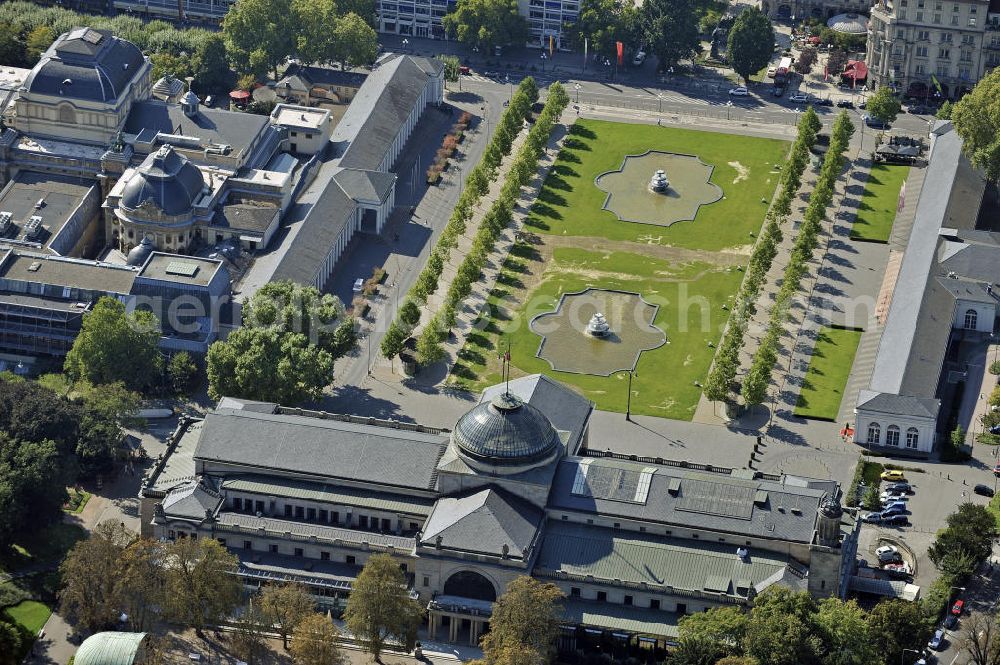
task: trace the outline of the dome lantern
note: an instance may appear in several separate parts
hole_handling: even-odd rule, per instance
[[[560,447],[559,435],[547,417],[537,408],[525,402],[512,393],[504,392],[487,402],[480,403],[459,420],[452,435],[452,441],[460,455],[475,466],[506,467],[532,467],[551,459]]]

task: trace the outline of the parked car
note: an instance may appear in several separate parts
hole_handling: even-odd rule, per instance
[[[836,104],[837,107],[851,109],[855,108],[854,103],[850,100],[839,100]]]
[[[766,74],[768,78],[774,78],[775,74],[776,74],[777,70],[776,66],[770,66],[767,70],[767,74]]]
[[[961,616],[964,610],[964,601],[965,600],[961,599],[956,600],[951,609],[951,614],[955,616]]]
[[[858,108],[862,110],[866,109],[867,105],[867,104],[866,100],[862,100],[858,105]]]
[[[912,572],[909,566],[904,563],[891,563],[883,566],[883,570],[893,579],[910,579],[912,576]]]
[[[471,71],[470,67],[466,65],[460,65],[459,67],[459,71],[461,75],[468,75],[472,72]]]
[[[889,481],[901,481],[905,480],[905,476],[902,470],[889,469],[891,470],[884,470],[880,477],[882,480]]]
[[[208,95],[205,99],[203,103],[206,107],[211,108],[213,105],[215,100],[214,99],[213,95]]]
[[[944,627],[949,630],[954,630],[958,625],[959,619],[957,615],[950,614],[944,619],[943,623]]]
[[[974,487],[974,491],[976,494],[988,497],[993,497],[995,493],[993,488],[988,486],[984,484],[978,484]]]
[[[790,97],[789,100],[794,103],[806,103],[809,101],[809,97],[803,93],[797,92]]]
[[[732,88],[728,91],[729,96],[740,97],[745,97],[749,96],[749,92],[746,87],[740,86]]]
[[[944,638],[944,629],[938,629],[934,634],[927,644],[929,648],[937,651],[942,650],[943,646]]]
[[[906,526],[910,523],[907,514],[894,514],[886,517],[882,520],[882,524],[889,526]]]
[[[772,95],[775,97],[779,97],[783,96],[786,88],[782,85],[775,85],[772,90]]]
[[[364,282],[365,282],[364,278],[358,278],[354,281],[353,288],[353,293],[358,294],[362,292],[364,288]]]
[[[632,61],[633,66],[638,66],[642,65],[646,57],[646,53],[641,49],[637,51]]]
[[[884,545],[877,548],[875,552],[876,556],[881,560],[884,558],[891,559],[898,555],[898,548],[892,545]]]
[[[816,98],[814,101],[815,104],[819,106],[830,107],[834,106],[834,102],[829,98]]]
[[[996,435],[1000,434],[1000,424],[989,427],[989,432]]]
[[[933,113],[933,110],[920,104],[908,107],[907,112],[911,114],[915,114],[920,115]]]
[[[892,502],[884,507],[881,513],[883,518],[893,515],[907,512],[906,504],[902,502]]]
[[[877,512],[868,513],[862,518],[864,522],[873,524],[877,524],[882,522],[882,515]]]
[[[884,491],[880,496],[880,500],[884,503],[889,503],[899,501],[908,501],[909,497],[908,495],[903,493]]]
[[[904,481],[890,483],[886,488],[886,491],[890,492],[901,493],[907,493],[907,494],[912,492],[912,486],[908,482]]]
[[[864,121],[866,125],[872,128],[877,129],[888,129],[890,126],[890,124],[881,119],[867,114],[864,117]]]

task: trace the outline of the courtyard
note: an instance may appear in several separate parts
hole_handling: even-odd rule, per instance
[[[685,420],[691,419],[751,250],[778,181],[787,145],[784,141],[669,127],[580,120],[571,128],[489,298],[489,309],[467,340],[453,369],[452,383],[475,391],[501,380],[501,357],[509,347],[512,376],[541,372],[577,388],[601,409]],[[589,291],[592,295],[623,292],[634,296],[620,303],[565,308],[564,297]],[[593,340],[582,332],[590,317],[602,307],[610,308],[611,339]],[[650,177],[662,168],[671,186],[663,193],[650,190]]]

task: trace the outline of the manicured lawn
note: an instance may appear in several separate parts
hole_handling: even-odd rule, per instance
[[[795,416],[833,421],[837,418],[847,380],[851,369],[862,331],[858,329],[833,327],[823,327],[820,331],[800,393],[795,411]]]
[[[525,239],[513,248],[490,299],[491,311],[481,330],[469,336],[452,371],[452,383],[476,391],[501,380],[498,352],[511,348],[512,377],[541,372],[578,389],[602,410],[626,411],[628,376],[626,372],[603,376],[554,371],[546,361],[536,357],[541,337],[527,326],[532,317],[553,310],[561,295],[590,288],[634,291],[659,308],[653,323],[665,332],[669,343],[641,355],[632,381],[631,412],[690,421],[743,274],[742,270],[778,181],[780,163],[788,147],[787,142],[672,128],[583,120],[576,122],[527,219]],[[619,221],[614,213],[602,209],[606,194],[593,183],[596,176],[620,167],[625,156],[650,150],[696,155],[704,162],[715,167],[710,180],[723,190],[723,200],[700,207],[695,220],[664,226]]]
[[[782,161],[789,145],[784,141],[667,127],[581,120],[574,125],[527,221],[528,229],[559,236],[594,236],[608,239],[715,251],[746,246],[752,243],[777,185],[779,173],[774,170]],[[670,227],[619,221],[613,213],[602,209],[606,193],[594,185],[594,178],[605,172],[618,169],[626,155],[646,153],[649,149],[694,155],[715,168],[710,181],[722,188],[725,198],[713,204],[702,206],[694,221],[674,223]]]
[[[26,632],[32,635],[37,635],[48,619],[51,614],[50,608],[46,604],[31,600],[27,600],[5,609],[4,612],[12,621],[26,630]]]
[[[857,216],[851,231],[852,239],[876,242],[888,242],[897,212],[900,190],[909,173],[910,166],[876,164],[872,168],[861,199]]]

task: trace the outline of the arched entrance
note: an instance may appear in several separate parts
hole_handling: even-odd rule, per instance
[[[451,576],[444,585],[444,594],[448,596],[454,596],[495,603],[497,596],[496,590],[492,582],[480,573],[473,571],[461,571]]]

